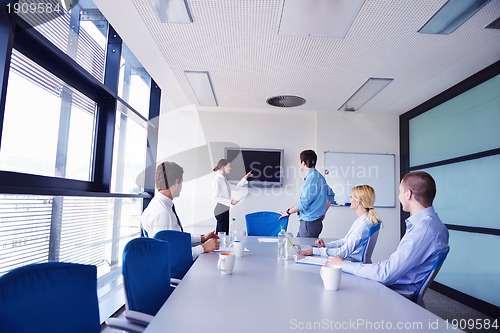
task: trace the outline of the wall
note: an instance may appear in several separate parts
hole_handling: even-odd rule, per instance
[[[464,294],[458,300],[472,305],[484,313],[500,313],[500,265],[491,263],[498,262],[500,220],[497,216],[498,198],[497,190],[500,185],[500,176],[497,169],[500,164],[500,136],[497,131],[500,126],[500,77],[498,69],[494,70],[488,69],[457,85],[451,90],[436,97],[443,102],[418,108],[423,112],[416,115],[413,110],[401,116],[404,130],[401,134],[403,139],[409,139],[408,151],[404,152],[409,160],[403,162],[413,169],[425,171],[432,175],[437,185],[437,191],[433,206],[441,219],[448,226],[450,251],[435,281],[447,287]],[[465,299],[465,295],[471,296],[481,301]],[[433,167],[425,167],[431,162]],[[470,89],[470,83],[476,85]]]
[[[390,115],[377,115],[362,113],[351,113],[334,112],[317,114],[317,137],[318,169],[323,173],[324,151],[370,153],[387,153],[396,155],[396,188],[399,183],[399,117]],[[397,247],[400,238],[399,213],[400,206],[396,197],[396,208],[377,208],[376,210],[383,222],[382,228],[372,257],[374,261],[386,259]],[[347,207],[331,207],[324,222],[324,229],[322,235],[339,238],[346,234],[357,215]],[[397,195],[397,187],[394,194]]]
[[[248,212],[262,210],[283,211],[295,204],[299,196],[303,177],[299,171],[299,152],[305,149],[315,149],[319,156],[318,170],[323,171],[323,155],[325,150],[353,152],[398,153],[398,117],[334,112],[330,114],[317,114],[312,112],[281,110],[245,112],[234,110],[215,109],[198,111],[193,106],[180,110],[163,112],[160,121],[158,160],[174,160],[183,166],[186,172],[184,186],[180,197],[175,199],[176,207],[187,232],[202,233],[215,229],[215,220],[213,216],[212,182],[214,177],[211,169],[219,159],[224,157],[223,145],[209,150],[206,144],[210,142],[230,142],[241,147],[262,148],[284,148],[285,175],[283,188],[277,189],[244,188],[235,195],[247,197],[231,210],[231,216],[236,218],[240,226],[244,228],[244,215]],[[393,208],[379,209],[380,215],[385,221],[373,258],[378,259],[386,258],[394,251],[399,241],[399,206]],[[328,212],[322,237],[343,237],[356,217],[355,213],[344,207],[332,207]],[[290,218],[289,231],[295,234],[298,230],[298,219],[296,214]],[[396,156],[397,165],[400,159]]]

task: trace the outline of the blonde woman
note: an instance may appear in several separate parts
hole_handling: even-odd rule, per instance
[[[362,261],[363,250],[368,241],[370,228],[381,221],[374,209],[375,195],[374,189],[368,185],[359,185],[352,189],[350,201],[350,209],[355,211],[358,217],[354,222],[347,234],[344,238],[325,244],[321,238],[315,241],[317,248],[307,249],[299,251],[300,254],[305,255],[336,256],[353,261],[358,262]]]

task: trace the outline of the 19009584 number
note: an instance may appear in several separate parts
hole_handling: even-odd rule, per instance
[[[483,329],[487,330],[491,329],[498,330],[499,326],[498,319],[491,320],[489,319],[450,319],[452,320],[445,319],[447,328],[451,328],[464,330],[467,329],[476,329],[480,330]]]
[[[64,10],[59,3],[43,2],[36,3],[19,3],[17,2],[13,4],[9,3],[5,5],[7,14],[8,13],[23,14],[51,14],[55,13],[59,14],[63,13]]]

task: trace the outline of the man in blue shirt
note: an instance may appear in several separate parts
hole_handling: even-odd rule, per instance
[[[286,212],[281,212],[282,217],[289,216],[294,213],[298,213],[300,217],[299,231],[296,237],[309,237],[318,238],[322,230],[323,226],[322,222],[328,209],[334,199],[334,193],[327,183],[325,179],[315,168],[317,160],[317,154],[312,150],[305,150],[300,153],[300,172],[305,175],[300,198],[296,205],[286,210]]]
[[[412,214],[406,221],[406,232],[395,251],[386,261],[370,264],[364,264],[345,261],[339,257],[329,257],[328,264],[341,265],[343,271],[352,274],[377,281],[386,285],[402,294],[410,294],[416,291],[418,285],[432,268],[434,262],[440,254],[449,251],[448,240],[449,236],[446,226],[441,222],[432,205],[436,192],[436,185],[434,180],[428,173],[419,171],[410,173],[404,176],[399,187],[399,197],[403,210]]]

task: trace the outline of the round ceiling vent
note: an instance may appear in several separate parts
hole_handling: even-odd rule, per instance
[[[294,107],[302,105],[307,101],[305,99],[297,96],[288,95],[284,95],[282,96],[277,96],[269,98],[266,102],[270,105],[278,107]]]

